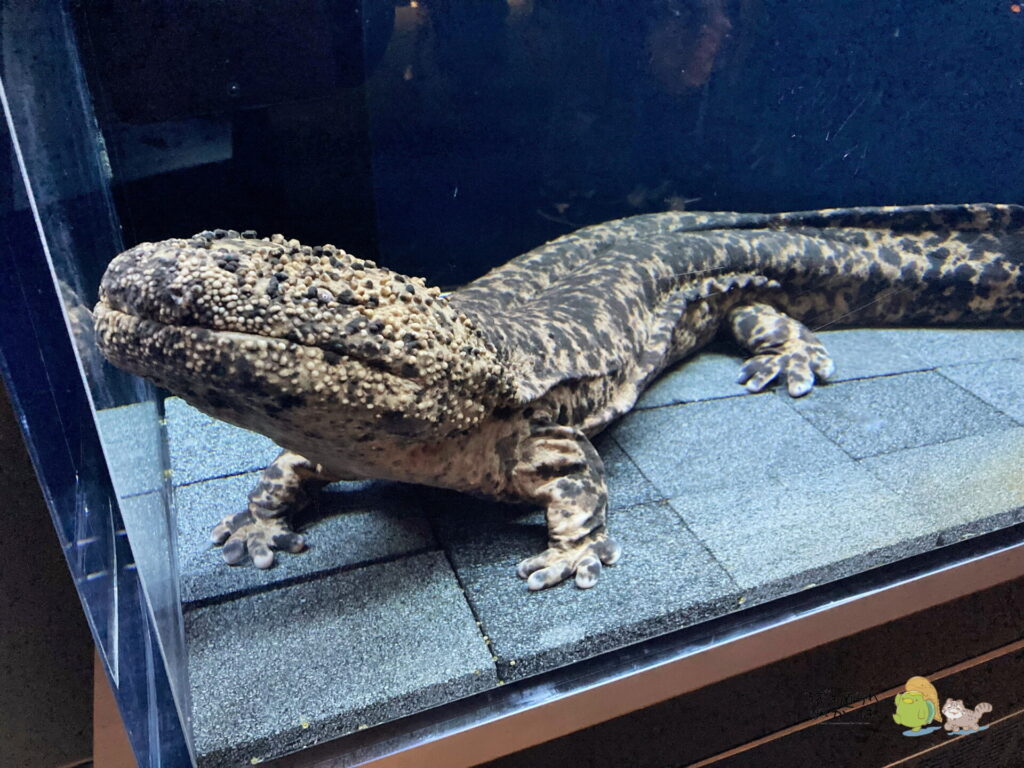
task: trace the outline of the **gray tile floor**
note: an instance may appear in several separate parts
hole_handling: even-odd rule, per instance
[[[515,562],[545,546],[540,513],[449,493],[385,484],[340,483],[328,489],[307,531],[312,548],[265,572],[225,566],[205,538],[211,525],[242,506],[255,470],[275,454],[268,440],[213,421],[173,399],[167,408],[176,491],[179,552],[198,748],[206,762],[266,758],[699,621],[1024,519],[1024,490],[1019,482],[1024,435],[1024,331],[847,330],[821,334],[838,364],[833,382],[796,401],[778,392],[750,396],[733,382],[741,360],[726,349],[712,349],[672,370],[644,395],[636,410],[597,440],[609,472],[612,531],[626,548],[623,559],[589,592],[566,586],[530,595],[513,573]]]

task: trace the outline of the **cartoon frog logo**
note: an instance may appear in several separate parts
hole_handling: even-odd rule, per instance
[[[933,722],[942,723],[937,690],[925,677],[916,676],[908,679],[903,692],[897,694],[894,701],[896,709],[893,719],[897,724],[905,726],[908,730],[904,731],[904,736],[920,736],[937,730],[939,726],[924,727]]]

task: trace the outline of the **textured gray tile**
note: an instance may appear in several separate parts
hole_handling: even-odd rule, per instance
[[[947,367],[939,369],[939,373],[955,382],[992,406],[1013,418],[1016,422],[1024,424],[1024,360],[999,360],[989,362]]]
[[[745,359],[738,348],[733,352],[728,351],[722,346],[715,346],[679,363],[656,380],[639,398],[636,408],[646,408],[747,394],[746,389],[735,382]]]
[[[782,481],[772,481],[755,488],[731,488],[694,492],[669,500],[673,507],[731,575],[746,590],[781,582],[794,588],[829,581],[866,568],[862,556],[918,535],[921,526],[916,514],[876,478],[852,462],[822,473],[789,477]],[[803,584],[793,581],[803,575]]]
[[[610,516],[609,529],[625,550],[619,563],[605,569],[597,586],[587,591],[568,584],[531,594],[514,572],[519,561],[546,548],[546,529],[540,511],[518,516],[526,510],[468,499],[458,512],[451,501],[444,504],[449,510],[436,516],[438,535],[448,550],[465,589],[491,641],[502,679],[518,678],[566,664],[723,613],[736,604],[737,588],[665,503],[647,504],[615,511]]]
[[[849,458],[783,402],[784,396],[765,394],[688,404],[631,413],[615,429],[616,441],[664,496],[675,496],[692,491],[741,484],[755,486],[772,477],[810,472],[848,462]]]
[[[968,437],[938,445],[899,452],[862,460],[861,465],[921,512],[923,520],[922,533],[952,529],[958,526],[973,525],[974,533],[1007,524],[1014,520],[986,520],[1024,507],[1024,486],[1021,482],[1021,474],[1024,467],[1024,429],[1019,427],[997,433]]]
[[[281,450],[269,438],[212,418],[193,408],[178,397],[165,399],[165,408],[170,456],[174,484],[179,485],[221,476],[265,468]]]
[[[185,617],[197,752],[201,766],[240,765],[276,756],[492,687],[496,682],[490,656],[473,617],[442,553],[434,552],[364,568],[188,612]]]
[[[894,344],[888,332],[875,329],[849,329],[817,333],[819,337],[835,362],[836,369],[829,381],[834,382],[889,375],[926,369],[931,367],[899,345]]]
[[[396,556],[437,546],[412,487],[382,482],[356,482],[331,484],[319,495],[316,508],[302,514],[297,522],[306,536],[310,547],[301,554],[278,554],[275,566],[266,570],[255,569],[247,559],[238,567],[228,566],[221,557],[221,550],[212,546],[209,540],[210,529],[226,515],[244,509],[248,493],[256,483],[259,473],[249,473],[194,484],[176,489],[178,552],[182,599],[187,602],[206,600],[217,596],[261,588],[284,580]]]
[[[643,475],[638,468],[615,441],[612,429],[594,438],[594,444],[604,463],[609,496],[609,507],[613,509],[658,500],[664,497]]]
[[[913,329],[909,328],[878,331],[885,337],[931,367],[936,367],[1009,358],[1020,358],[1024,353],[1024,331],[1008,329]]]
[[[1010,419],[935,372],[922,372],[882,378],[844,382],[817,389],[806,398],[782,400],[856,459],[907,448],[943,442],[973,434],[998,431],[1014,425]]]
[[[996,329],[844,329],[833,331],[819,331],[818,335],[835,361],[836,371],[829,381],[835,382],[890,375],[976,361],[1024,357],[1024,331]],[[723,342],[713,344],[669,370],[641,395],[636,407],[647,408],[746,394],[745,388],[735,382],[746,355],[741,349]]]
[[[161,442],[164,438],[159,423],[160,418],[154,402],[143,402],[125,406],[97,411],[96,419],[112,480],[117,494],[122,497],[159,490],[163,483],[163,468],[161,464]]]

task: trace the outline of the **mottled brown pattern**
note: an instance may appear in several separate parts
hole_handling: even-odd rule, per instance
[[[113,363],[156,381],[209,414],[268,435],[289,450],[268,469],[249,509],[217,526],[215,538],[229,541],[225,557],[237,563],[248,549],[258,567],[270,566],[274,547],[292,550],[302,545],[281,514],[299,504],[302,487],[333,477],[377,477],[433,485],[539,504],[546,508],[551,546],[518,568],[532,590],[573,577],[585,588],[620,554],[605,530],[606,491],[602,464],[588,439],[632,407],[641,391],[664,369],[727,329],[753,354],[740,376],[754,392],[781,378],[796,397],[832,371],[832,362],[811,329],[856,324],[1020,324],[1024,318],[1024,207],[980,204],[834,210],[776,214],[668,213],[628,218],[579,230],[514,259],[445,298],[416,278],[398,275],[329,245],[312,249],[295,241],[222,231],[135,247],[114,259],[103,280],[95,318],[101,350]]]
[[[788,392],[792,397],[799,397],[810,391],[816,380],[826,380],[834,371],[834,363],[822,344],[807,327],[763,302],[740,305],[729,312],[728,322],[736,341],[754,354],[741,369],[738,381],[753,392],[761,391],[768,383],[781,377],[786,381]]]
[[[324,485],[340,478],[326,474],[321,466],[313,464],[301,456],[286,449],[263,471],[259,484],[249,493],[247,510],[226,517],[210,532],[213,544],[223,545],[223,558],[230,564],[240,563],[248,552],[257,568],[269,568],[274,562],[273,549],[297,553],[305,548],[305,538],[292,530],[288,517],[306,507],[310,501],[310,495]]]

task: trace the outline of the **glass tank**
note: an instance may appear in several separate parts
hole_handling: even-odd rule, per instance
[[[588,4],[527,0],[24,2],[0,5],[0,83],[5,117],[4,274],[3,370],[140,765],[245,765],[336,740],[335,753],[367,759],[515,709],[540,706],[576,685],[592,688],[641,668],[646,650],[685,632],[691,645],[796,615],[859,594],[1008,545],[1021,534],[1024,377],[1024,183],[1016,165],[1024,122],[1024,15],[1014,3],[736,0],[614,0]],[[105,274],[116,254],[147,243]],[[528,251],[512,268],[472,281]],[[125,320],[148,300],[154,315]]]

